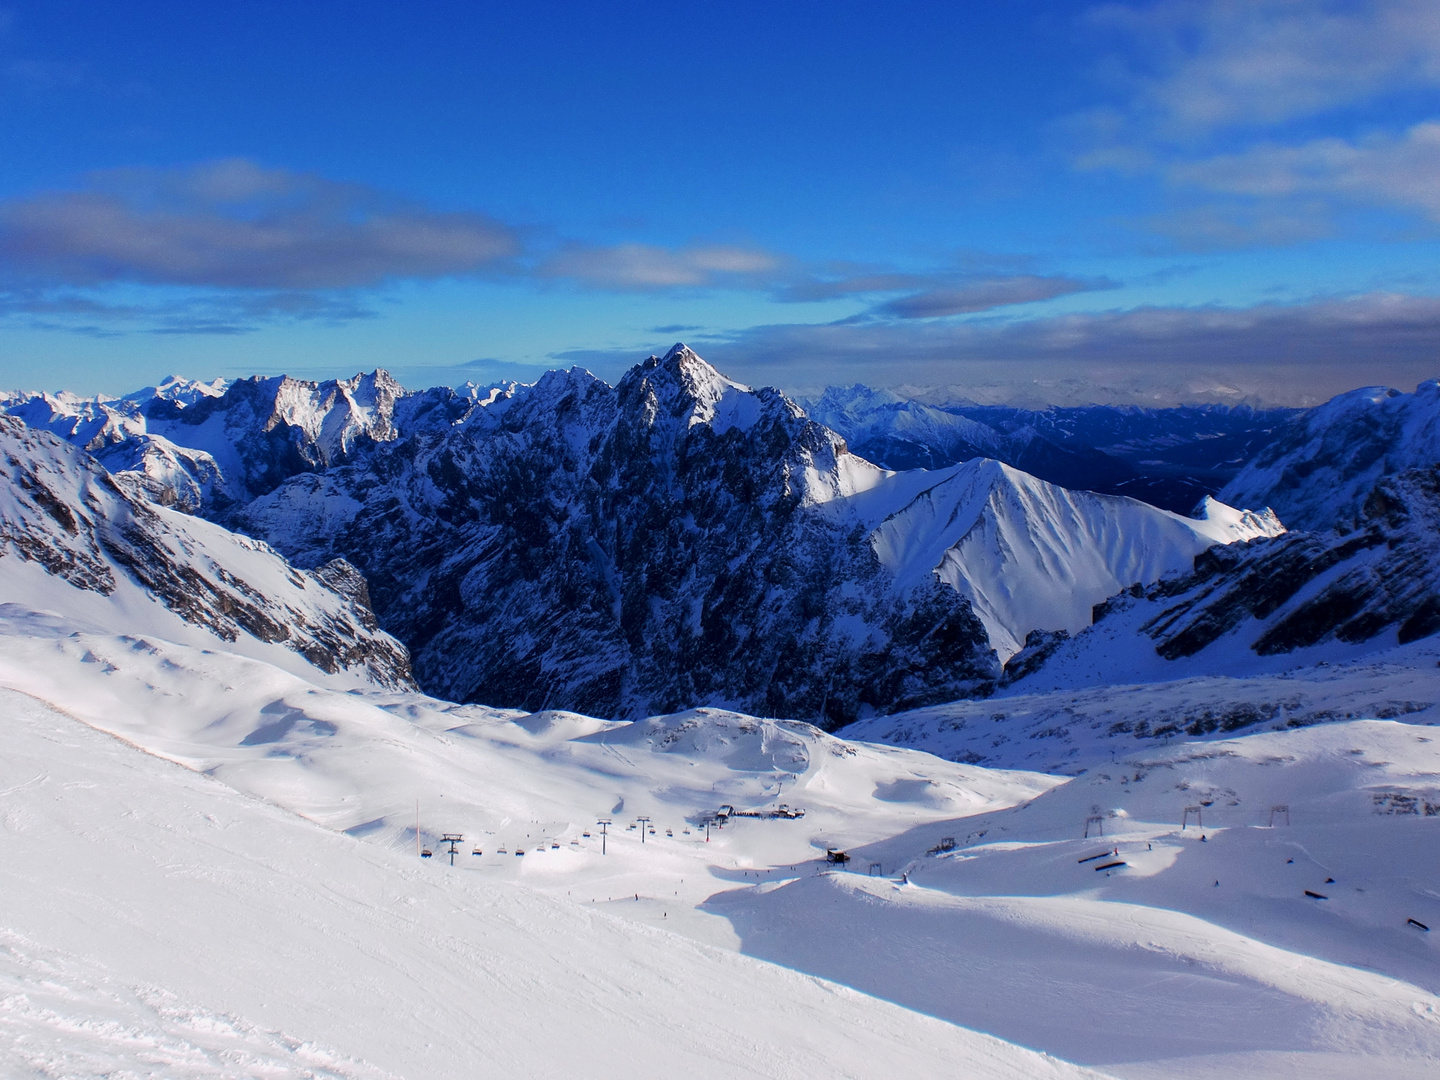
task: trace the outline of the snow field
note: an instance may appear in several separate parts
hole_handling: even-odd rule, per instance
[[[764,995],[727,997],[697,957],[754,957],[826,979],[928,1015],[1124,1077],[1424,1076],[1440,1056],[1437,946],[1406,917],[1440,929],[1440,816],[1440,743],[1427,727],[1376,720],[1145,748],[1072,779],[954,764],[907,749],[846,741],[805,726],[707,708],[627,725],[556,711],[528,715],[446,703],[415,694],[327,689],[258,660],[137,635],[119,636],[11,608],[0,614],[0,681],[210,778],[147,764],[292,824],[283,842],[295,861],[215,845],[214,825],[174,828],[168,863],[129,863],[99,876],[133,879],[123,910],[150,930],[150,964],[212,928],[250,925],[201,897],[189,922],[148,906],[143,882],[249,882],[238,895],[261,915],[366,954],[367,985],[378,998],[447,996],[441,1020],[487,1032],[487,1047],[512,1045],[474,1014],[523,989],[499,1014],[518,1042],[553,1043],[555,1008],[534,1004],[550,992],[583,1017],[587,995],[674,1007],[690,1024],[723,1012],[738,1026]],[[70,1014],[36,991],[6,1017],[58,1062],[63,1040],[44,1016],[114,1016],[141,1041],[299,1069],[290,1045],[318,1047],[337,1062],[330,1075],[462,1075],[475,1061],[439,1043],[359,1034],[290,1001],[273,1022],[257,997],[214,997],[198,968],[183,980],[34,922],[5,924],[27,957],[12,978],[37,980],[35,964],[69,965]],[[692,1040],[641,1052],[638,1076],[682,1064],[705,1075],[857,1075],[900,1061],[878,1042],[803,1068],[760,1047],[785,1044],[780,1019],[750,1037],[751,1057],[715,1056]],[[682,951],[655,967],[723,995],[699,1005],[647,970],[620,968],[575,940],[602,925],[616,954],[637,955],[625,934]],[[274,933],[266,921],[225,960],[267,986],[308,954],[289,937],[258,954],[252,945]],[[401,895],[429,905],[418,920],[389,922],[383,951],[364,944],[374,928],[331,933],[329,907],[393,913]],[[137,860],[149,841],[125,840],[133,778],[120,778],[89,825],[92,846],[116,839]],[[706,842],[698,820],[722,804],[765,809],[783,802],[807,810],[800,820],[733,819]],[[171,1013],[222,1017],[220,1050],[164,1014],[134,987],[157,987],[178,1000]],[[37,846],[13,865],[32,868],[34,898],[95,855],[52,858]],[[485,957],[498,918],[517,935],[481,979],[451,973],[449,955]],[[335,982],[349,961],[322,949],[316,996],[383,1017]],[[39,766],[0,774],[0,804],[37,797]],[[831,1029],[803,1014],[800,1054],[827,1042]],[[208,846],[223,863],[192,876],[181,851]],[[414,963],[443,972],[432,990],[407,966],[413,937],[427,941]],[[851,873],[828,873],[822,854],[831,845],[851,852]],[[464,834],[453,872],[436,841],[445,830]],[[415,800],[434,859],[415,859]],[[928,1043],[912,1045],[921,1075],[936,1074]],[[1203,804],[1204,826],[1178,827],[1185,807]],[[266,879],[303,871],[305,887],[284,880],[265,895]],[[1090,817],[1102,818],[1104,840],[1082,838]],[[628,1037],[670,1039],[669,1029],[635,1028]],[[1270,823],[1275,804],[1289,805],[1289,825]],[[604,857],[595,821],[612,819]],[[235,818],[225,837],[262,827]],[[625,828],[644,814],[655,834]],[[954,853],[924,853],[953,836]]]
[[[805,976],[597,914],[526,889],[497,887],[333,833],[194,773],[135,751],[30,699],[8,691],[0,701],[8,752],[0,762],[0,803],[7,854],[3,867],[4,926],[0,933],[0,1024],[6,1073],[45,1076],[284,1076],[337,1078],[515,1076],[877,1076],[899,1069],[931,1076],[962,1061],[970,1076],[1079,1078],[1078,1069]]]

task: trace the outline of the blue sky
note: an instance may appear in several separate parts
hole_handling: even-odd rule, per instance
[[[412,386],[514,377],[576,362],[612,379],[642,356],[683,339],[738,379],[802,390],[838,383],[951,388],[981,400],[1313,401],[1353,386],[1384,382],[1405,387],[1440,373],[1440,12],[1433,0],[1077,3],[668,3],[515,5],[486,2],[111,4],[47,1],[0,10],[0,386],[118,393],[174,373],[206,378],[282,372],[323,379],[383,365]]]

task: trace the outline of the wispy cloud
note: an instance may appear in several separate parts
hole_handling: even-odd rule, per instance
[[[1351,387],[1358,364],[1377,382],[1413,382],[1440,374],[1440,298],[1372,294],[1345,298],[1323,298],[1297,304],[1265,304],[1248,307],[1154,307],[1017,320],[997,318],[960,321],[846,320],[823,324],[779,324],[758,326],[706,342],[703,355],[745,379],[793,386],[860,379],[877,384],[963,385],[980,380],[1031,401],[1036,379],[1071,383],[1067,394],[1090,392],[1105,401],[1105,385],[1170,387],[1172,400],[1236,400],[1248,393],[1273,401],[1307,403]],[[559,354],[554,358],[612,371],[635,360],[634,353],[586,350]]]
[[[1147,5],[1106,3],[1091,10],[1084,19],[1093,27],[1115,32],[1125,40],[1128,61],[1112,58],[1112,74],[1130,87],[1131,95],[1120,111],[1128,121],[1174,137],[1191,136],[1220,127],[1269,125],[1316,115],[1406,87],[1440,85],[1440,11],[1431,0],[1360,0],[1343,4],[1328,0],[1165,0]]]
[[[541,278],[560,279],[603,290],[647,292],[680,289],[762,286],[774,280],[785,262],[780,256],[755,248],[725,245],[697,245],[672,248],[636,243],[626,243],[610,246],[571,244],[540,262],[536,272]]]
[[[1215,191],[1273,200],[1298,196],[1326,196],[1416,210],[1435,222],[1440,219],[1440,120],[1418,124],[1397,135],[1378,134],[1357,140],[1323,138],[1289,146],[1266,143],[1243,151],[1175,165],[1168,171],[1175,181]]]
[[[95,174],[85,188],[0,202],[0,270],[8,279],[73,285],[123,283],[232,289],[307,290],[371,286],[400,278],[435,278],[476,273],[518,253],[521,245],[515,231],[481,214],[441,212],[403,202],[360,185],[338,183],[314,175],[264,168],[244,160],[227,160],[183,170],[131,169]]]
[[[1344,211],[1363,206],[1390,208],[1440,222],[1440,203],[1433,180],[1440,162],[1440,119],[1413,112],[1440,84],[1440,7],[1431,0],[1211,0],[1166,0],[1148,5],[1108,4],[1087,13],[1089,26],[1116,33],[1125,44],[1111,56],[1110,73],[1123,91],[1118,103],[1070,119],[1081,143],[1074,160],[1080,168],[1160,176],[1181,202],[1152,221],[1158,230],[1195,246],[1290,242],[1327,234],[1349,220]],[[1408,123],[1387,129],[1361,125],[1362,109],[1409,94],[1409,103],[1393,113],[1398,120],[1411,110]]]
[[[905,319],[926,319],[988,311],[1007,306],[1038,302],[1080,292],[1117,287],[1116,283],[1103,279],[1083,279],[1061,276],[1017,275],[1008,277],[986,278],[943,284],[892,300],[878,306],[874,313]]]
[[[481,277],[613,292],[651,295],[740,290],[786,303],[858,300],[856,317],[911,320],[971,314],[1114,285],[1107,281],[1021,270],[1015,260],[958,257],[955,264],[921,271],[849,264],[814,265],[753,246],[704,242],[667,246],[631,242],[603,245],[556,240],[471,211],[442,211],[362,185],[231,159],[178,169],[138,168],[98,172],[76,187],[0,201],[0,314],[51,328],[76,319],[77,332],[90,332],[96,319],[124,332],[232,334],[289,319],[344,321],[374,314],[366,296],[394,282]]]

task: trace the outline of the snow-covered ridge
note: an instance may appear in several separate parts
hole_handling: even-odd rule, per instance
[[[1003,663],[1020,650],[1031,630],[1062,630],[1072,633],[1090,625],[1093,606],[1132,585],[1153,583],[1168,574],[1189,571],[1195,556],[1212,546],[1280,534],[1284,530],[1272,514],[1238,511],[1207,498],[1200,518],[1185,518],[1130,499],[1065,490],[993,460],[980,459],[933,475],[936,483],[877,526],[870,539],[881,562],[903,583],[933,574],[968,598]]]
[[[994,458],[1059,486],[1133,497],[1164,509],[1190,514],[1205,495],[1216,494],[1246,460],[1266,444],[1295,411],[1198,406],[1157,409],[1097,405],[1036,410],[935,398],[913,389],[905,394],[858,385],[829,388],[821,395],[801,399],[811,417],[842,434],[856,452],[890,469],[939,468],[983,457]]]
[[[1290,527],[1324,530],[1355,517],[1368,494],[1384,476],[1440,463],[1440,380],[1426,380],[1410,394],[1384,387],[1365,387],[1341,395],[1295,418],[1274,443],[1260,452],[1221,492],[1222,498],[1242,505],[1270,505]]]
[[[357,572],[339,563],[307,573],[295,569],[266,543],[230,533],[218,525],[133,499],[90,457],[47,432],[33,430],[11,417],[0,416],[0,596],[7,606],[62,613],[118,633],[157,631],[177,640],[223,642],[252,655],[290,654],[279,662],[317,668],[342,680],[393,687],[413,686],[404,646],[378,629]]]

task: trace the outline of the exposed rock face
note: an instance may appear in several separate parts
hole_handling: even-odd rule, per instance
[[[1157,652],[1168,658],[1194,654],[1252,617],[1264,625],[1250,646],[1260,656],[1293,651],[1331,639],[1349,643],[1365,642],[1394,627],[1400,644],[1440,631],[1440,465],[1387,478],[1369,494],[1356,527],[1337,534],[1291,533],[1279,538],[1208,551],[1196,559],[1194,576],[1152,589],[1155,598],[1184,597],[1144,627],[1157,642]]]
[[[33,562],[72,587],[109,596],[115,592],[123,575],[190,624],[203,627],[227,642],[245,633],[263,642],[284,644],[327,672],[362,667],[376,684],[400,689],[414,686],[405,647],[376,628],[373,615],[351,598],[360,587],[348,580],[349,595],[324,580],[347,576],[335,567],[312,576],[298,572],[265,544],[131,498],[93,458],[46,432],[33,430],[14,418],[0,415],[0,575],[5,557]]]
[[[983,629],[959,594],[932,579],[898,593],[871,549],[861,521],[839,504],[855,487],[884,477],[776,391],[739,388],[684,349],[639,365],[613,388],[584,371],[556,372],[471,412],[445,436],[428,429],[375,450],[363,462],[296,479],[247,508],[247,526],[311,562],[338,553],[365,569],[387,626],[412,645],[418,675],[426,687],[447,697],[532,708],[559,706],[600,715],[650,715],[702,702],[834,722],[901,701],[939,700],[971,692],[998,672]]]

